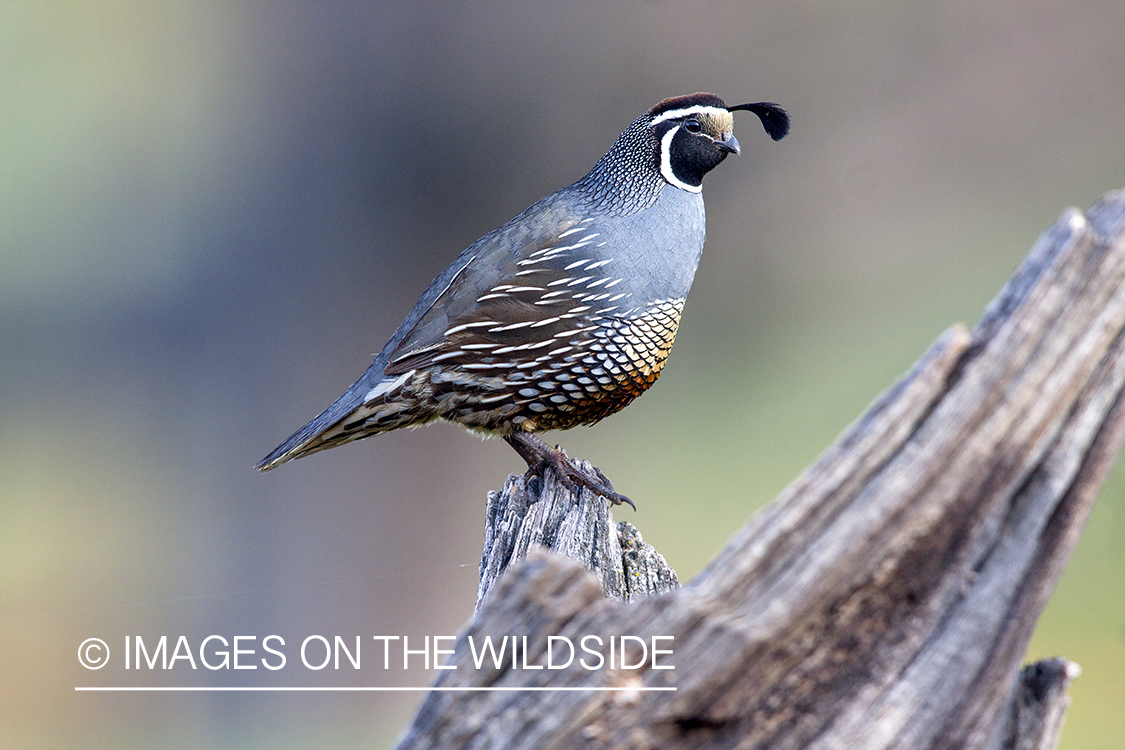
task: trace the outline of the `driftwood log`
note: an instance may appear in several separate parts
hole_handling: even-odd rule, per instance
[[[571,497],[550,478],[529,488],[516,477],[490,502],[488,539],[481,567],[483,603],[457,642],[455,654],[398,744],[409,748],[1054,748],[1077,666],[1058,658],[1019,669],[1033,626],[1069,558],[1125,434],[1125,195],[1124,191],[1108,195],[1086,215],[1070,209],[1044,234],[972,332],[953,326],[779,498],[753,517],[700,575],[680,589],[645,552],[647,583],[635,591],[670,589],[647,597],[621,589],[609,511],[587,497]],[[548,635],[578,640],[587,635],[637,637],[675,651],[656,669],[635,640],[625,645],[629,663],[592,670],[575,661],[562,669],[543,669]],[[475,665],[469,641],[485,637],[528,636],[522,659]],[[579,561],[533,549],[543,541]]]

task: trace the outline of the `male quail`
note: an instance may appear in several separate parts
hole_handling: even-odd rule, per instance
[[[602,473],[591,476],[536,436],[536,432],[592,424],[626,406],[655,382],[672,346],[685,301],[706,239],[702,177],[740,147],[732,132],[734,110],[753,111],[775,141],[789,132],[788,114],[774,103],[752,103],[729,107],[713,94],[698,93],[663,100],[633,122],[584,178],[544,198],[468,247],[435,279],[364,374],[340,398],[261,461],[256,468],[266,472],[286,461],[365,437],[441,419],[504,438],[526,461],[532,474],[552,465],[567,484],[581,484],[617,504],[631,501],[615,492]]]

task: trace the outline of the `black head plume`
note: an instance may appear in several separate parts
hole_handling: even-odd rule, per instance
[[[789,133],[790,119],[786,111],[776,104],[771,102],[759,102],[730,106],[726,109],[731,112],[742,110],[753,112],[759,117],[766,132],[773,140],[779,141]]]

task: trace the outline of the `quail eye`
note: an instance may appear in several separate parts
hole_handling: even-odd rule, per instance
[[[697,120],[691,119],[686,122],[684,126],[686,130],[692,133],[700,133],[702,129],[701,123]]]

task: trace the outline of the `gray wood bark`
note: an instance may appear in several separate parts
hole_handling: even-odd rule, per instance
[[[954,325],[797,480],[742,528],[706,569],[686,586],[625,603],[603,596],[603,585],[584,568],[602,553],[582,549],[578,562],[534,549],[530,529],[525,560],[496,562],[487,597],[458,641],[454,664],[435,684],[443,688],[552,688],[535,692],[430,692],[398,747],[417,748],[1050,748],[1056,743],[1076,665],[1057,659],[1018,669],[1033,627],[1064,568],[1125,435],[1125,191],[1109,195],[1086,215],[1072,209],[1044,234],[972,332]],[[577,662],[558,670],[523,668],[543,663],[548,636],[565,636],[576,642],[586,635],[674,636],[673,669],[582,668]],[[467,640],[527,635],[525,661],[475,666]],[[496,531],[491,546],[505,548]]]
[[[644,542],[639,531],[625,520],[614,525],[608,501],[584,488],[577,495],[560,483],[552,470],[542,478],[532,478],[530,488],[522,475],[509,476],[502,492],[489,492],[486,516],[486,530],[481,562],[477,604],[478,610],[502,573],[513,563],[525,557],[531,548],[543,548],[579,561],[598,578],[606,595],[625,601],[665,591],[680,586],[675,572],[652,546]],[[594,469],[587,461],[582,463],[587,472]]]

